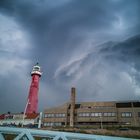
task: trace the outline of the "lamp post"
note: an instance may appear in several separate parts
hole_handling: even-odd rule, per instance
[[[38,125],[38,128],[41,128],[42,120],[42,112],[40,112]]]
[[[29,99],[28,99],[25,107],[23,117],[22,122],[22,126],[23,128],[25,118],[25,114],[27,109],[28,104],[30,104],[29,101]]]
[[[101,129],[103,129],[102,118],[102,113],[100,116],[100,125]]]

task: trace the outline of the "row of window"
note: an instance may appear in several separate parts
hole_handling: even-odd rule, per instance
[[[57,118],[61,117],[65,117],[65,114],[64,113],[60,113],[54,114],[50,113],[52,114],[45,114],[44,117],[46,118],[50,118],[59,117]]]
[[[132,117],[132,113],[130,112],[124,112],[120,114],[122,115],[120,116],[125,117]]]
[[[114,112],[103,112],[105,113],[97,112],[99,113],[95,112],[93,113],[79,113],[78,116],[81,117],[91,117],[89,116],[94,117],[102,117],[100,116],[109,117],[115,117],[116,115],[116,113]],[[132,112],[122,112],[121,115],[121,117],[132,117]],[[140,117],[140,112],[138,112],[138,117]]]
[[[78,116],[81,117],[91,117],[89,116],[94,117],[99,117],[103,116],[108,117],[106,116],[112,117],[116,116],[116,113],[114,112],[105,112],[103,113],[99,112],[96,112],[92,113],[79,113]]]
[[[116,113],[114,112],[102,112],[104,113],[100,112],[94,112],[90,113],[86,112],[81,112],[83,113],[78,113],[78,116],[81,117],[102,117],[100,116],[109,117],[115,117],[116,115]],[[58,113],[52,114],[54,113],[48,113],[50,114],[45,114],[44,117],[47,118],[62,118],[66,116],[64,113]],[[121,117],[132,117],[132,112],[122,112],[121,115]],[[138,112],[138,117],[140,117],[140,112]]]
[[[63,124],[60,122],[48,122],[43,124],[45,125],[43,126],[61,126]]]
[[[115,108],[112,106],[81,106],[81,108],[90,109],[90,108],[94,108],[94,109],[96,108],[99,109],[97,108],[102,109],[106,109]]]

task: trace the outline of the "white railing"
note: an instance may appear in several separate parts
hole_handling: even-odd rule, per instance
[[[11,136],[13,135],[15,136],[14,140],[37,140],[35,139],[39,137],[42,140],[135,140],[137,139],[132,139],[116,137],[112,137],[97,135],[93,135],[77,133],[62,132],[56,131],[41,130],[33,129],[20,128],[4,127],[0,127],[0,140],[10,140],[10,138],[6,138],[11,135]]]

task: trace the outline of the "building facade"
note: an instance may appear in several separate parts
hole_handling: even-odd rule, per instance
[[[22,113],[11,113],[9,114],[4,114],[0,115],[0,125],[3,126],[13,126],[11,125],[15,126],[19,126],[24,125],[24,126],[29,125],[37,125],[39,121],[39,113],[25,114],[26,115],[25,116],[22,115],[25,115]],[[24,120],[23,119],[23,118],[24,117]]]
[[[130,126],[140,126],[140,101],[124,101],[118,102],[114,101],[106,102],[87,102],[75,103],[75,98],[76,94],[75,92],[75,88],[71,88],[71,98],[70,102],[63,105],[55,108],[45,109],[44,112],[43,123],[44,127],[57,126],[72,126],[70,127],[77,126],[93,126],[97,127],[110,126],[125,126],[123,125]]]

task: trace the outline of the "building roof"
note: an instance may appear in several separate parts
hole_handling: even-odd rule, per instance
[[[126,101],[101,101],[85,102],[76,102],[75,105],[75,109],[81,109],[91,107],[91,108],[94,107],[115,107],[117,106],[118,108],[129,107],[133,106],[134,107],[140,107],[140,101],[136,100],[128,100]],[[50,111],[55,112],[53,111],[57,112],[61,112],[60,111],[62,112],[62,110],[65,111],[65,109],[68,109],[66,108],[70,109],[70,104],[72,103],[68,102],[60,106],[49,108],[47,108],[43,111],[45,112],[49,112],[47,111],[52,112]]]
[[[3,120],[5,118],[5,114],[1,114],[3,115],[0,115],[0,120]]]
[[[26,114],[25,120],[26,119],[34,119],[38,117],[39,115],[39,113],[29,113],[31,114]]]
[[[55,111],[62,109],[63,110],[67,110],[68,107],[70,103],[66,103],[59,106],[50,108],[47,108],[43,111],[48,111],[51,110],[49,111],[53,110],[57,110]]]
[[[8,117],[8,119],[13,119],[13,116],[15,115],[18,116],[16,115],[22,115],[22,116],[20,116],[20,119],[24,118],[23,117],[23,115],[24,114],[20,114],[14,113],[16,114],[1,114],[0,116],[0,120],[3,120],[7,117]],[[29,113],[31,114],[26,114],[25,117],[25,119],[36,119],[39,115],[39,113]],[[8,115],[9,116],[7,116],[7,115]],[[11,118],[9,118],[9,117],[10,117]],[[15,117],[14,118],[15,120]],[[19,116],[18,118],[19,119]],[[16,119],[17,119],[17,118],[16,118]]]

